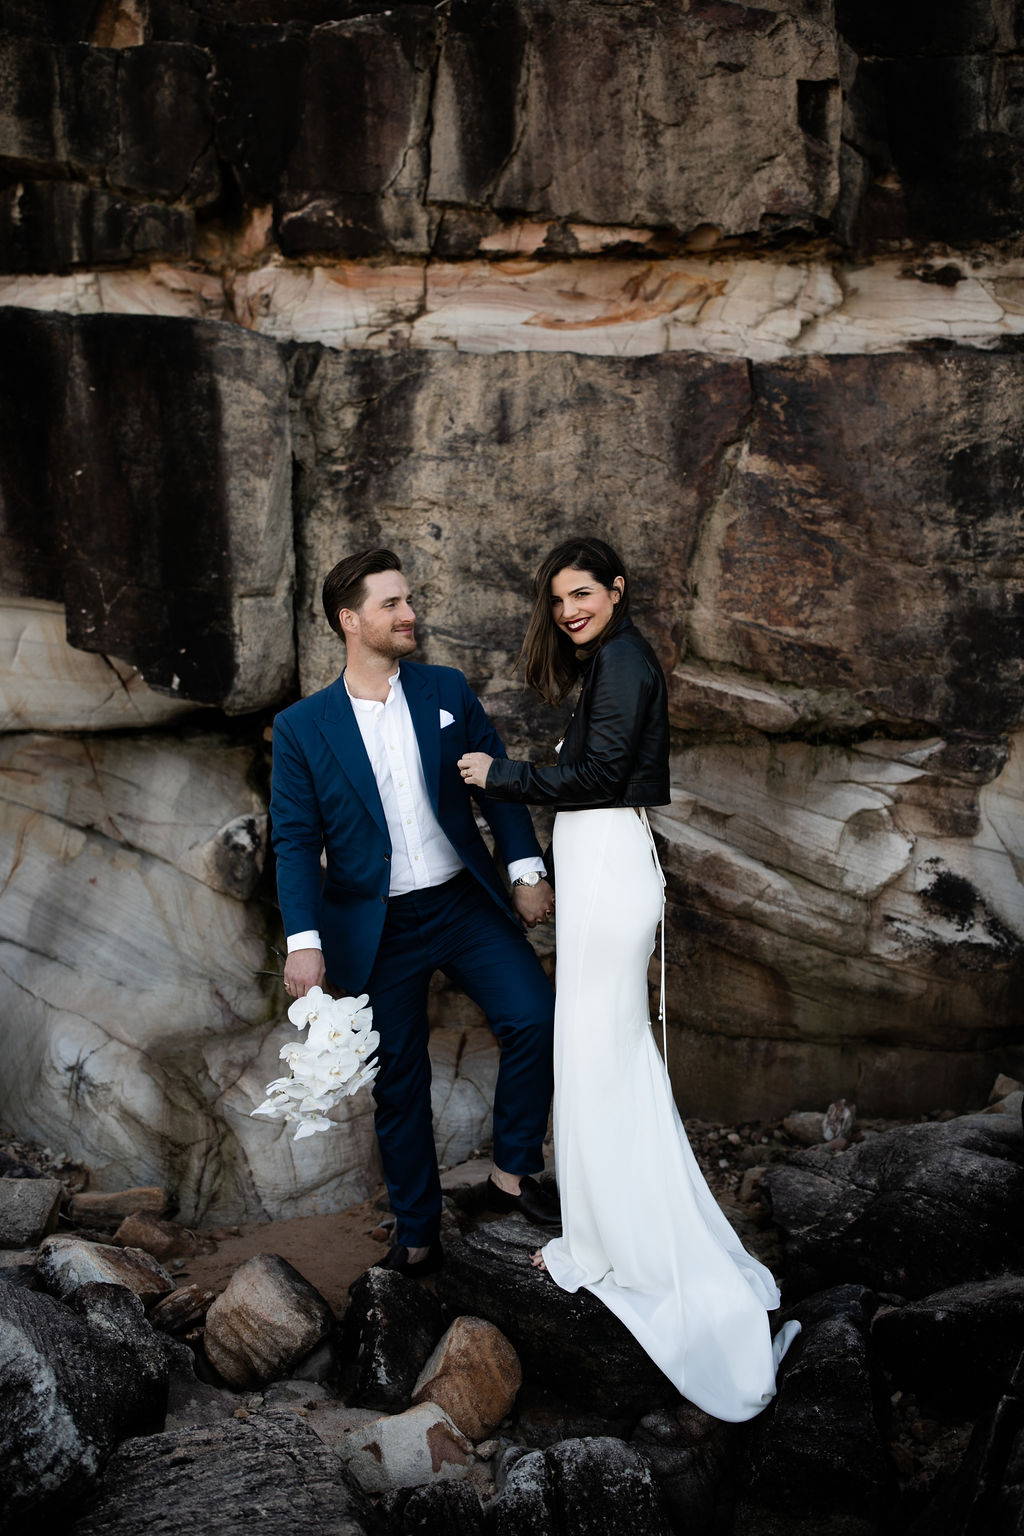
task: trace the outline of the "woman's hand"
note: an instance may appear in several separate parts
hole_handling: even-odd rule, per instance
[[[494,759],[491,755],[481,752],[470,752],[460,758],[457,765],[466,786],[484,788],[490,766]]]

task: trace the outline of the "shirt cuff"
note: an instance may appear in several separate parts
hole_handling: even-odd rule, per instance
[[[535,856],[511,862],[508,866],[508,878],[512,884],[523,875],[536,872],[544,878],[547,872],[542,857]]]
[[[306,930],[286,937],[288,955],[297,950],[309,948],[314,949],[322,949],[319,933],[317,930]]]

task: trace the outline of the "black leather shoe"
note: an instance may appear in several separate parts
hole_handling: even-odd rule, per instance
[[[427,1255],[421,1260],[409,1262],[409,1248],[401,1244],[395,1244],[388,1250],[387,1254],[372,1267],[394,1270],[410,1278],[422,1278],[438,1271],[443,1263],[443,1252],[440,1242],[436,1240],[429,1246]]]
[[[532,1176],[522,1178],[519,1196],[504,1191],[489,1177],[486,1183],[486,1201],[488,1209],[502,1213],[520,1213],[536,1226],[547,1229],[560,1229],[562,1225],[560,1206],[557,1200],[547,1193]]]

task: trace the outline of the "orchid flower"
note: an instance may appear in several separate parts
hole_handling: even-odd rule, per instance
[[[275,1118],[296,1126],[295,1141],[332,1128],[334,1124],[326,1115],[343,1099],[373,1081],[378,1069],[376,1061],[369,1059],[379,1044],[379,1033],[372,1029],[373,1014],[366,995],[336,999],[315,986],[302,999],[296,999],[288,1009],[288,1019],[299,1030],[307,1029],[306,1038],[285,1043],[278,1053],[289,1069],[289,1074],[276,1079],[266,1086],[267,1099],[250,1113]]]

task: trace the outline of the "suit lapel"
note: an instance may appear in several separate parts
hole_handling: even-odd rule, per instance
[[[318,723],[340,766],[354,789],[381,830],[387,836],[386,818],[375,778],[343,679],[339,678],[328,691],[324,710]]]
[[[427,670],[421,667],[402,665],[400,671],[402,687],[408,706],[419,748],[425,783],[432,808],[438,815],[440,758],[440,720],[436,689]]]

